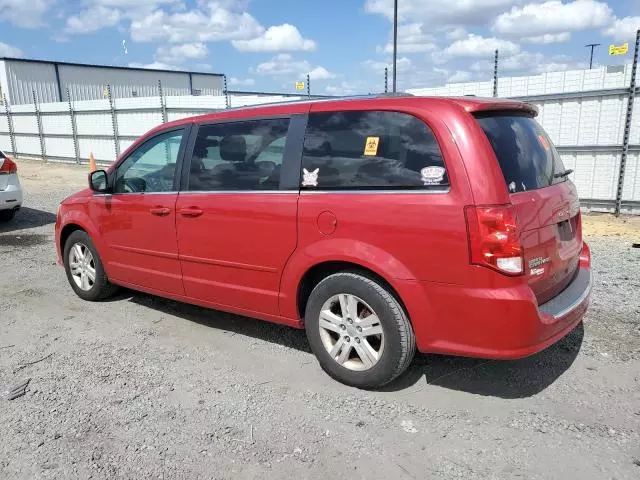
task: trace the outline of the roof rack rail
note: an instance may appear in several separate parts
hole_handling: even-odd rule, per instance
[[[242,106],[234,107],[227,109],[221,109],[218,111],[241,110],[270,106],[299,104],[310,103],[321,103],[333,101],[368,99],[395,97],[412,97],[415,95],[404,92],[399,92],[395,93],[391,92],[385,93],[375,93],[356,95],[350,95],[330,97],[314,98],[304,98],[292,100],[281,100],[267,103],[246,105]]]
[[[409,97],[416,96],[408,92],[384,92],[386,93],[374,94],[378,97]]]

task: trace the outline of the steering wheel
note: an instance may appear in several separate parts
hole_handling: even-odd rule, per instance
[[[139,178],[125,178],[122,182],[122,186],[125,193],[141,193],[145,192],[146,188],[146,183],[143,179]]]

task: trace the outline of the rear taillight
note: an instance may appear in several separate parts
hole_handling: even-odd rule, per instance
[[[8,157],[3,158],[5,159],[0,159],[0,173],[10,174],[15,173],[17,173],[17,166],[15,162]]]
[[[523,275],[523,250],[518,237],[517,224],[515,211],[512,205],[502,205],[500,206],[469,206],[465,208],[465,213],[467,224],[470,254],[470,260],[472,264],[488,267],[508,275]]]

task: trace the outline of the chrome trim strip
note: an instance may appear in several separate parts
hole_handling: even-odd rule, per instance
[[[218,190],[196,191],[184,190],[184,191],[177,192],[181,195],[190,194],[190,195],[199,194],[297,194],[300,192],[297,190]]]
[[[172,191],[170,192],[129,192],[107,193],[100,193],[94,192],[92,196],[98,196],[102,197],[107,196],[117,196],[128,195],[126,196],[135,195],[143,195],[147,196],[154,195],[175,195],[182,192],[176,191]]]
[[[589,295],[591,291],[593,282],[592,281],[592,274],[589,270],[589,282],[587,286],[581,295],[573,302],[562,310],[553,314],[554,319],[559,319],[567,315],[577,308]]]
[[[381,194],[426,194],[430,195],[435,194],[445,194],[450,193],[450,187],[445,189],[429,190],[406,190],[402,189],[368,190],[350,190],[346,189],[342,190],[341,189],[331,190],[301,190],[300,194],[368,194],[372,195]]]
[[[174,260],[178,260],[179,258],[178,254],[150,250],[133,247],[118,245],[112,245],[111,248],[122,251],[144,255],[152,256]]]
[[[205,264],[218,266],[232,268],[273,273],[277,273],[277,268],[273,267],[254,265],[221,260],[204,258],[200,257],[185,255],[179,255],[178,257],[180,261],[192,263]]]
[[[450,188],[445,189],[429,190],[406,190],[402,189],[378,190],[352,190],[348,189],[324,190],[217,190],[195,191],[186,190],[182,191],[163,192],[107,193],[94,193],[93,196],[108,196],[131,195],[162,195],[177,194],[181,195],[204,194],[338,194],[432,194],[446,194],[451,192]]]

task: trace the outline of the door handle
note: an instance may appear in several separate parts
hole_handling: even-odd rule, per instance
[[[190,208],[185,208],[180,210],[180,214],[183,216],[188,217],[198,217],[203,214],[203,211],[197,207],[188,207]]]
[[[170,209],[165,207],[153,207],[149,210],[151,214],[158,216],[166,216],[170,214]]]

